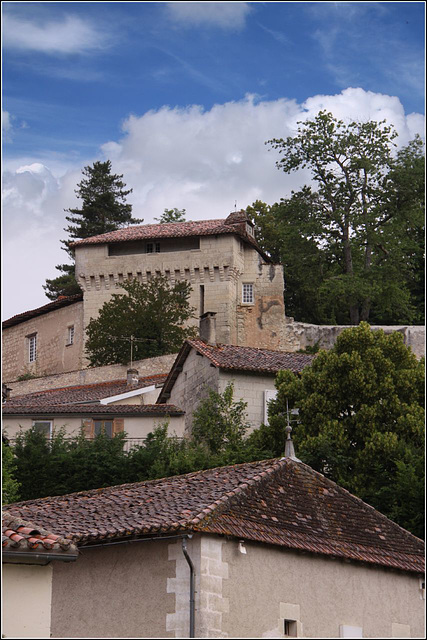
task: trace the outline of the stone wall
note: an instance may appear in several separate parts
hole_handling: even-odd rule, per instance
[[[251,427],[249,432],[254,429],[259,427],[264,421],[264,399],[266,390],[275,391],[275,375],[261,375],[239,372],[232,372],[221,370],[219,374],[219,386],[218,391],[222,394],[229,382],[233,382],[234,388],[233,401],[242,400],[247,403],[246,414]]]
[[[300,349],[304,349],[308,346],[314,346],[317,342],[321,348],[328,349],[333,347],[339,334],[345,329],[351,328],[349,326],[341,325],[315,325],[306,323],[294,322],[292,318],[287,318],[284,331],[285,335],[285,350],[290,351],[296,351]],[[402,333],[406,345],[410,347],[417,357],[421,357],[425,355],[425,326],[371,326],[372,330],[382,329],[387,335],[396,332]]]
[[[11,389],[10,397],[50,389],[118,380],[126,380],[128,365],[106,365],[108,366],[96,367],[72,371],[66,373],[58,374],[42,377],[20,382],[12,381],[8,384]],[[176,358],[176,354],[171,354],[133,362],[133,367],[137,369],[140,377],[149,376],[159,374],[167,374]]]
[[[30,319],[3,330],[3,381],[9,382],[24,374],[29,374],[41,376],[71,371],[81,368],[82,364],[83,336],[83,302],[77,302],[70,305]],[[37,348],[37,355],[35,362],[29,362],[29,343],[28,336],[36,334]],[[74,337],[73,344],[68,344],[68,330],[70,326],[74,326]]]

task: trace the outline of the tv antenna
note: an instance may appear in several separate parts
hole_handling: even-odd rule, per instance
[[[138,338],[133,335],[129,336],[116,336],[108,335],[107,337],[111,339],[118,340],[126,340],[130,342],[130,366],[132,369],[133,363],[133,352],[134,342],[157,342],[154,339]]]

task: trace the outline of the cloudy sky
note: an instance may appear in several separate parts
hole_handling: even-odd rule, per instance
[[[79,205],[74,193],[83,167],[97,160],[111,159],[114,173],[123,173],[125,183],[134,190],[128,201],[133,204],[133,215],[149,223],[167,208],[185,208],[189,220],[226,217],[236,206],[243,209],[257,198],[272,203],[308,182],[308,174],[302,172],[288,176],[274,167],[278,156],[263,143],[269,138],[293,135],[298,122],[325,108],[344,120],[385,119],[396,126],[401,146],[424,130],[424,2],[388,2],[3,2],[3,268],[3,319],[47,303],[41,284],[58,274],[54,266],[67,260],[59,241],[65,237],[65,209]]]

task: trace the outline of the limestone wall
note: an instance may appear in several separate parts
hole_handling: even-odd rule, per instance
[[[208,359],[200,355],[193,349],[192,349],[187,357],[182,370],[179,374],[172,389],[171,395],[167,402],[175,405],[186,412],[185,419],[185,426],[186,430],[190,430],[193,420],[193,413],[201,401],[208,396],[210,389],[218,391],[219,370],[210,363]]]
[[[340,325],[316,325],[305,323],[295,322],[287,317],[284,332],[284,350],[292,351],[296,351],[319,343],[320,348],[329,349],[334,345],[339,334],[350,326]],[[382,329],[387,335],[396,331],[403,334],[405,344],[410,347],[417,357],[421,357],[425,355],[425,326],[376,326],[372,325],[371,330]]]
[[[245,542],[246,554],[239,553],[238,540],[228,540],[222,546],[222,553],[215,564],[223,566],[223,576],[221,592],[216,594],[223,613],[216,626],[215,637],[284,638],[284,623],[286,619],[294,622],[292,635],[309,638],[341,638],[342,627],[356,627],[361,635],[348,635],[343,637],[385,638],[390,637],[424,637],[424,607],[419,576],[401,571],[393,571],[311,554],[302,554],[278,547]]]
[[[108,366],[96,367],[72,371],[66,373],[58,374],[42,377],[20,382],[12,381],[8,383],[11,390],[10,397],[44,390],[79,385],[89,384],[117,380],[126,380],[128,365],[106,365]],[[139,376],[142,377],[159,374],[167,374],[176,358],[176,354],[171,354],[133,362],[133,367],[139,371]]]
[[[251,427],[249,432],[258,427],[264,422],[264,414],[265,390],[275,391],[275,375],[263,375],[245,374],[241,372],[230,372],[222,370],[219,374],[219,385],[218,392],[223,393],[227,385],[233,381],[234,388],[233,401],[244,400],[247,404],[246,414]]]
[[[83,334],[83,302],[77,302],[70,305],[30,319],[3,330],[3,381],[9,382],[26,373],[41,376],[71,371],[81,368],[82,364]],[[28,336],[36,334],[37,355],[35,362],[29,362],[29,343]],[[74,326],[74,337],[73,344],[68,344],[68,330],[70,326]]]

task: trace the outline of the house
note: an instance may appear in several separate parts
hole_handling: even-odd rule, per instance
[[[247,412],[248,420],[252,428],[257,428],[262,423],[268,423],[267,409],[269,400],[275,397],[275,377],[280,370],[287,369],[297,374],[313,361],[314,355],[262,349],[253,347],[224,344],[217,344],[214,331],[215,321],[214,314],[206,313],[202,319],[201,332],[205,339],[189,340],[185,341],[174,363],[159,395],[157,403],[173,403],[185,410],[185,426],[187,431],[191,428],[193,413],[200,401],[207,397],[210,390],[222,393],[231,381],[234,386],[234,400],[244,400],[247,404]]]
[[[10,526],[10,516],[27,523],[28,535],[37,538],[31,530],[52,531],[78,548],[77,561],[65,562],[52,557],[49,576],[39,576],[45,587],[44,633],[49,620],[50,636],[58,638],[199,637],[372,637],[424,637],[424,557],[423,542],[366,504],[295,458],[291,451],[286,457],[213,469],[183,475],[7,505],[6,526]],[[5,607],[5,629],[14,628],[16,635],[24,635],[34,611],[27,604],[35,591],[38,603],[42,597],[35,581],[19,594],[20,616]],[[15,564],[7,554],[4,590],[7,599],[27,567]],[[14,537],[8,534],[5,543],[8,550]]]
[[[54,431],[65,427],[65,436],[75,436],[83,428],[87,437],[91,438],[103,431],[110,436],[125,431],[129,439],[135,444],[141,444],[148,434],[160,423],[169,422],[169,432],[181,437],[184,432],[184,412],[179,408],[168,403],[161,405],[155,404],[160,388],[166,377],[164,374],[140,377],[137,370],[128,370],[128,379],[51,389],[11,397],[3,406],[3,429],[9,439],[14,440],[21,429],[26,430],[34,426],[50,437]]]
[[[38,308],[16,315],[3,322],[3,357],[2,361],[3,379],[7,381],[12,381],[23,375],[46,375],[81,369],[82,367],[84,329],[83,324],[83,293],[71,296],[61,296],[55,301]]]

